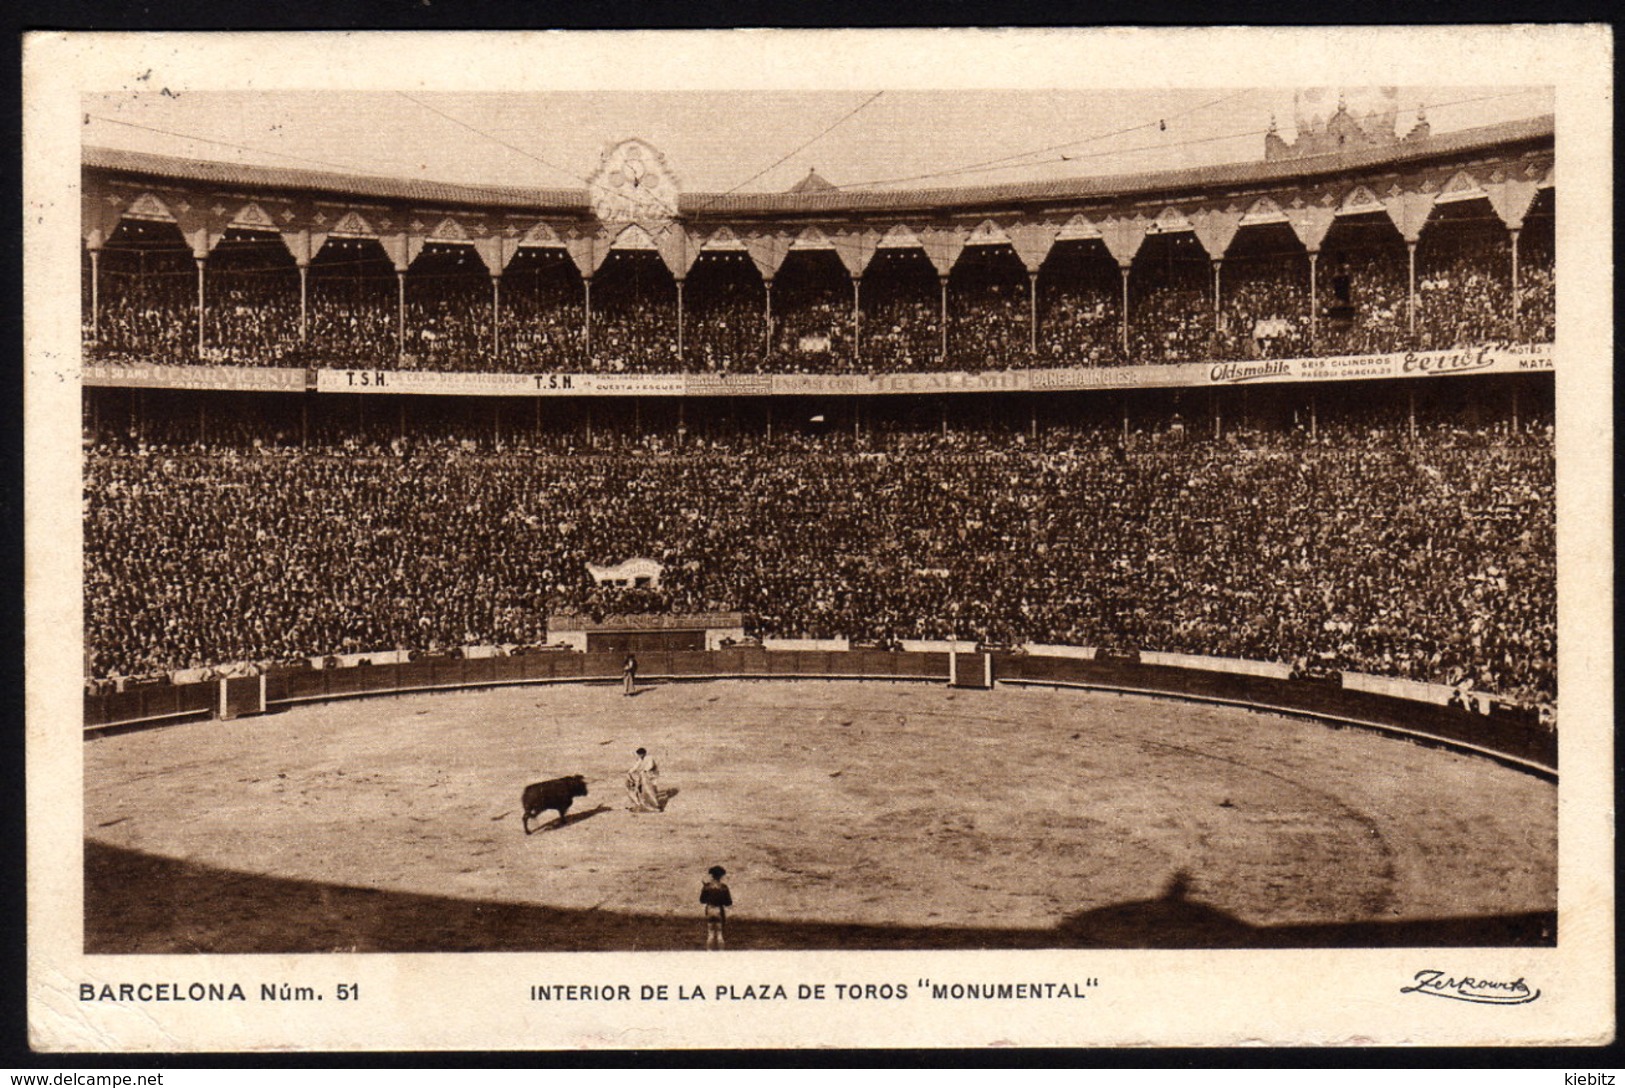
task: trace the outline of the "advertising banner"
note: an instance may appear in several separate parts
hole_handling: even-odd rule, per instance
[[[1189,364],[1155,364],[1139,366],[1097,367],[1079,367],[1032,371],[1031,389],[1038,391],[1061,390],[1161,388],[1197,386],[1207,383],[1208,364],[1193,363]]]
[[[119,387],[299,392],[306,388],[306,371],[300,368],[253,368],[213,365],[87,364],[82,368],[81,379],[84,386],[115,386]]]
[[[1450,350],[1324,357],[1304,359],[1214,363],[1207,367],[1207,385],[1228,385],[1298,381],[1333,381],[1453,376],[1474,373],[1507,373],[1555,369],[1552,344],[1526,344],[1522,345],[1492,345]]]
[[[1211,387],[1274,383],[1446,377],[1479,373],[1507,373],[1554,370],[1555,353],[1551,344],[1488,345],[1454,350],[1305,358],[1109,367],[1083,367],[973,372],[809,375],[805,374],[753,375],[520,373],[509,374],[359,369],[327,369],[314,372],[318,392],[474,396],[839,396]],[[192,389],[303,391],[307,386],[307,371],[294,368],[86,364],[83,373],[84,385]]]
[[[316,388],[318,392],[480,396],[644,396],[683,395],[686,378],[680,374],[656,375],[629,375],[550,373],[518,373],[508,374],[360,369],[318,370]]]
[[[774,375],[771,392],[776,395],[856,395],[1023,391],[1032,388],[1031,376],[1038,371],[1020,371],[901,373],[877,375]]]
[[[716,612],[689,614],[627,614],[609,615],[596,619],[582,615],[567,613],[555,613],[549,616],[548,625],[549,633],[579,631],[600,632],[715,629],[727,629],[743,627],[743,614],[738,612]]]
[[[685,393],[690,396],[751,396],[766,395],[774,392],[774,377],[764,374],[725,375],[713,374],[689,374],[685,380]]]

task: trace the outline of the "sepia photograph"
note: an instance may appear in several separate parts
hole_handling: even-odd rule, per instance
[[[48,664],[30,637],[30,768],[30,864],[31,1027],[40,1050],[776,1046],[1602,1042],[1612,1037],[1611,449],[1607,125],[1607,33],[1441,28],[1429,31],[1050,32],[279,36],[285,55],[235,35],[35,35],[28,47],[28,184],[52,207],[27,239],[30,627],[56,639]],[[1224,63],[1239,42],[1260,51],[1255,75]],[[230,65],[266,55],[262,81]]]

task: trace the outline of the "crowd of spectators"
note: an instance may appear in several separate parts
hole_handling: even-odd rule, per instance
[[[755,371],[766,354],[768,325],[761,286],[736,278],[714,283],[699,282],[691,278],[688,297],[693,303],[686,308],[684,369],[702,373],[723,374],[736,371]]]
[[[549,262],[531,262],[529,266],[512,270],[501,279],[500,348],[497,359],[488,358],[474,369],[526,372],[563,369],[561,359],[573,369],[584,356],[584,331],[585,293],[567,258],[559,255]],[[480,316],[478,310],[469,317]]]
[[[1040,311],[1039,366],[1116,366],[1128,363],[1121,336],[1122,292],[1119,269],[1112,263],[1099,261],[1076,261],[1063,266],[1069,274],[1059,281],[1041,274],[1039,281]]]
[[[1556,315],[1556,287],[1553,266],[1550,262],[1533,264],[1520,270],[1519,297],[1520,305],[1516,330],[1518,338],[1538,343],[1552,343],[1555,339]]]
[[[1137,362],[1154,364],[1192,361],[1214,358],[1214,342],[1217,336],[1211,275],[1205,260],[1183,262],[1146,269],[1149,274],[1130,279],[1129,358]]]
[[[156,361],[195,362],[197,345],[196,274],[189,256],[167,253],[140,270],[105,270],[101,273],[100,312],[93,317],[87,291],[83,315],[82,336],[88,356],[103,361],[140,363]]]
[[[1196,437],[1071,428],[1029,433],[920,427],[814,434],[655,435],[622,428],[493,437],[489,431],[361,429],[323,434],[309,444],[254,417],[234,419],[200,443],[194,432],[92,433],[85,439],[85,634],[93,677],[132,676],[241,661],[270,662],[356,652],[544,642],[549,613],[742,610],[754,636],[873,639],[962,637],[1009,645],[1035,642],[1232,656],[1459,684],[1529,700],[1555,698],[1554,450],[1550,419],[1425,425],[1413,439],[1396,412],[1367,421]],[[594,585],[586,566],[650,556],[666,568],[659,587],[631,597]]]
[[[206,311],[204,359],[211,362],[241,366],[278,364],[295,366],[300,351],[298,279],[294,269],[281,274],[250,273],[217,275],[209,282],[213,297]]]
[[[1278,258],[1266,260],[1226,261],[1222,270],[1221,314],[1213,356],[1228,359],[1300,358],[1314,353],[1310,325],[1309,287],[1306,257],[1294,260]]]
[[[1212,266],[1193,239],[1159,245],[1131,268],[1125,349],[1120,273],[1098,242],[1047,264],[1040,274],[1035,334],[1029,282],[1012,254],[949,280],[946,337],[939,279],[919,250],[883,249],[861,282],[861,303],[854,323],[852,282],[833,254],[775,282],[771,323],[764,284],[745,255],[702,258],[685,283],[681,356],[675,283],[655,252],[613,253],[591,282],[591,331],[582,282],[566,257],[527,258],[534,267],[504,276],[499,304],[482,262],[443,246],[407,273],[403,340],[397,274],[379,254],[317,259],[309,273],[307,334],[300,337],[299,280],[293,268],[209,266],[203,348],[198,349],[196,268],[187,249],[155,249],[136,272],[129,261],[100,273],[100,312],[91,318],[88,288],[83,333],[90,356],[106,360],[483,371],[877,373],[1052,366],[1098,366],[1433,349],[1520,340],[1550,341],[1553,333],[1555,287],[1550,242],[1533,237],[1520,253],[1517,317],[1514,321],[1510,246],[1505,230],[1439,228],[1418,246],[1413,330],[1407,253],[1400,241],[1327,249],[1320,257],[1318,299],[1310,300],[1307,261],[1300,248],[1223,263],[1216,312]]]

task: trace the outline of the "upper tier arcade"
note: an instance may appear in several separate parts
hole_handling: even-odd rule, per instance
[[[1553,321],[1554,126],[1551,116],[1345,152],[1168,172],[962,188],[852,192],[808,185],[781,194],[681,193],[655,147],[636,139],[615,146],[581,190],[518,189],[244,166],[86,147],[83,160],[84,330],[90,358],[110,362],[513,372],[860,373],[1081,367],[1397,351],[1550,340]]]

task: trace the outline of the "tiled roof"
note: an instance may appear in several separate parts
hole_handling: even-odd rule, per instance
[[[533,208],[586,212],[588,208],[586,188],[571,190],[468,185],[388,177],[226,163],[85,146],[82,158],[84,168],[170,180],[198,182],[246,188],[288,190],[406,201],[417,203]]]
[[[683,194],[678,202],[681,216],[699,219],[738,217],[933,212],[1155,196],[1314,179],[1413,164],[1554,139],[1554,118],[1547,115],[1376,148],[1273,162],[1259,161],[1146,173],[968,187],[860,192],[835,188],[771,194]],[[586,190],[480,186],[294,169],[239,165],[86,146],[82,159],[85,169],[238,187],[302,191],[427,204],[526,209],[541,212],[580,214],[590,211]]]

